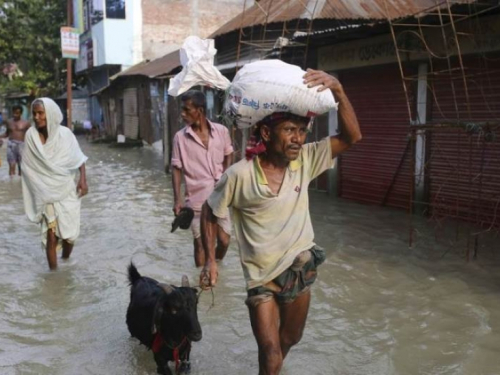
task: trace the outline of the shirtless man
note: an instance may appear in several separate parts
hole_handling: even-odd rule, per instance
[[[21,158],[22,148],[24,144],[25,133],[30,128],[30,122],[21,119],[23,108],[17,105],[12,108],[13,114],[13,118],[7,121],[7,132],[3,135],[0,138],[8,138],[7,147],[7,158],[9,165],[9,175],[14,176],[16,172],[16,163],[18,167],[18,174],[21,175]],[[4,142],[0,139],[0,145]]]

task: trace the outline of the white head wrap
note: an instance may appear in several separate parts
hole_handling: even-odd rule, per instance
[[[76,191],[75,178],[77,169],[86,162],[87,158],[82,152],[74,135],[67,127],[61,125],[63,118],[62,112],[56,103],[51,98],[38,98],[33,103],[41,100],[45,109],[46,116],[48,137],[45,144],[42,144],[39,133],[33,122],[25,137],[25,144],[22,156],[22,171],[23,195],[26,213],[30,221],[39,222],[42,218],[42,211],[45,204],[63,201],[72,191]]]

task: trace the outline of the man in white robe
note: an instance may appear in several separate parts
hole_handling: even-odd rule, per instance
[[[86,181],[85,164],[87,158],[82,152],[74,134],[67,127],[60,125],[63,118],[61,110],[53,100],[48,98],[39,98],[34,101],[32,105],[33,124],[26,133],[22,164],[23,171],[22,182],[25,210],[29,220],[41,225],[42,242],[45,247],[50,270],[57,269],[57,249],[62,247],[63,251],[61,258],[65,259],[69,258],[75,241],[79,235],[80,227],[80,210],[81,198],[89,192]],[[74,183],[79,169],[79,181]]]

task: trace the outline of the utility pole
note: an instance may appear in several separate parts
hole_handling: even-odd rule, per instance
[[[71,130],[73,130],[72,117],[72,59],[67,57],[67,127]],[[68,27],[73,27],[73,17],[72,13],[73,9],[72,4],[72,0],[67,0],[67,19]]]

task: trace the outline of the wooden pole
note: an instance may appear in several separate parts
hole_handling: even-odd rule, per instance
[[[67,57],[67,127],[71,130],[73,130],[72,117],[72,59]],[[67,0],[67,22],[69,27],[73,27],[72,6],[72,0]]]

